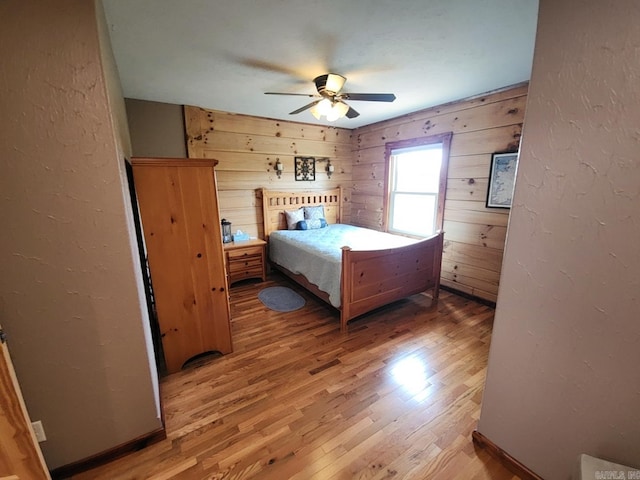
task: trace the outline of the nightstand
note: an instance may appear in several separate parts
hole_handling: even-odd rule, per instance
[[[266,279],[266,264],[265,260],[266,252],[266,241],[259,239],[251,239],[223,244],[225,255],[225,263],[229,285],[242,280],[253,278],[259,278],[264,282]]]

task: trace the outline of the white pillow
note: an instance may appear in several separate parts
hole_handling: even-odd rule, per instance
[[[297,222],[305,220],[304,213],[304,209],[300,208],[296,210],[287,210],[284,212],[285,214],[288,230],[297,230]]]
[[[304,219],[309,220],[325,218],[323,205],[316,205],[318,206],[303,207],[304,213]]]

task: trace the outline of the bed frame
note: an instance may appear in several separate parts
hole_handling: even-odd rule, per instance
[[[346,332],[348,321],[374,309],[411,295],[432,289],[432,305],[437,303],[439,291],[443,242],[443,232],[406,246],[382,250],[357,251],[345,246],[342,251],[341,296],[340,317],[341,331]],[[327,223],[340,223],[342,208],[342,188],[335,189],[299,192],[279,192],[261,189],[263,209],[264,235],[267,242],[271,231],[287,229],[284,211],[303,207],[323,204]],[[329,304],[328,294],[320,290],[302,275],[294,273],[272,262],[271,265]]]

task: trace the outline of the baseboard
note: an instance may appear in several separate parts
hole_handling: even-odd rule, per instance
[[[166,439],[166,432],[164,426],[156,430],[119,445],[115,447],[79,461],[56,468],[50,472],[51,476],[53,480],[62,480],[89,470],[110,462],[116,459],[144,448],[148,446]]]
[[[489,454],[495,458],[508,469],[523,480],[544,480],[503,450],[482,434],[476,430],[472,434],[473,442],[479,447],[486,450]]]
[[[491,301],[456,289],[452,287],[440,284],[440,289],[450,292],[455,294],[475,301],[482,304],[495,308],[496,306],[496,302]]]

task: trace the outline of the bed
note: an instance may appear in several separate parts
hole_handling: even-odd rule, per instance
[[[322,262],[322,269],[334,270],[333,287],[329,289],[318,280],[318,263],[311,260],[312,256],[318,254],[313,247],[306,245],[301,237],[333,237],[332,228],[341,231],[342,191],[339,187],[334,189],[302,192],[279,192],[261,188],[265,239],[268,243],[270,265],[280,271],[326,302],[339,309],[341,330],[346,333],[349,321],[374,309],[414,294],[432,290],[432,304],[437,304],[439,290],[443,239],[443,232],[428,238],[417,240],[361,228],[368,235],[366,244],[355,240],[354,245],[334,244],[330,246],[324,243],[320,250],[329,255]],[[285,212],[320,205],[323,209],[327,227],[307,230],[289,230]],[[374,236],[388,236],[391,241],[381,248],[370,243]],[[297,263],[287,268],[285,258],[298,256]],[[309,262],[299,261],[300,255],[308,258]],[[296,248],[302,248],[302,254],[294,253]],[[335,290],[336,282],[338,286],[337,296]],[[322,276],[331,276],[322,271]]]

